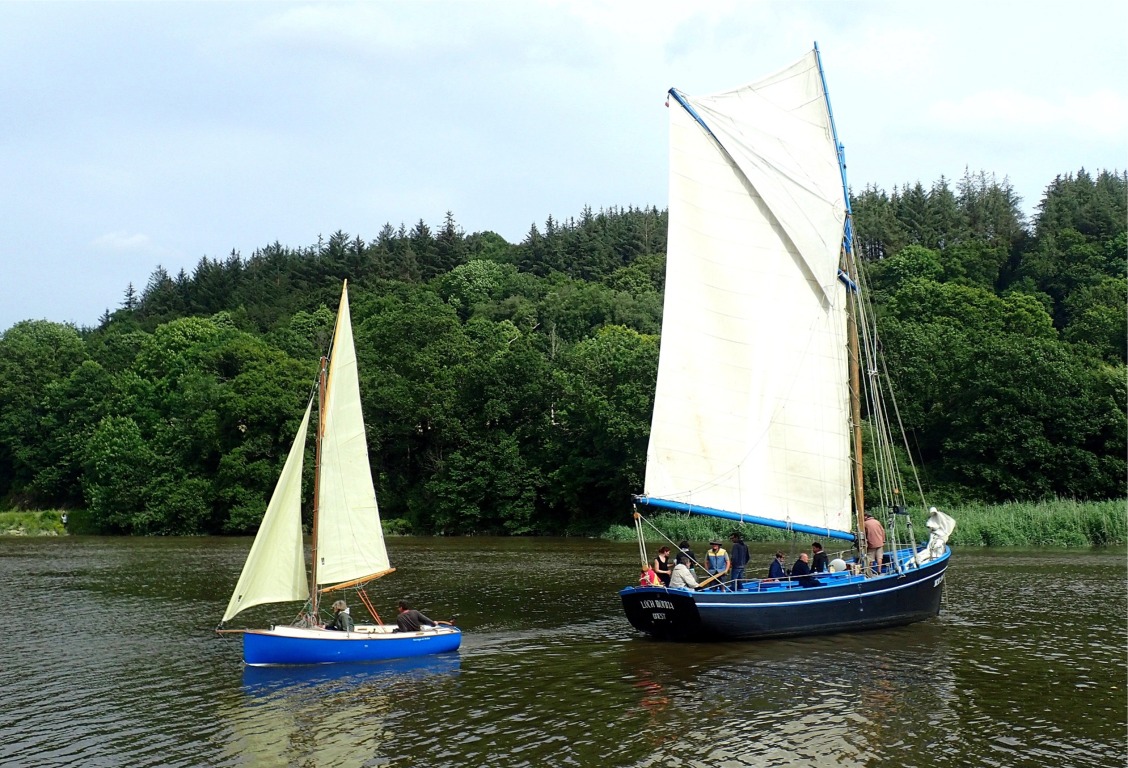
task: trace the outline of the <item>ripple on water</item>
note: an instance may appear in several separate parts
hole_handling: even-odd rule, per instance
[[[436,617],[457,614],[465,633],[462,652],[415,663],[273,669],[242,668],[239,638],[212,635],[250,542],[246,540],[96,540],[0,542],[0,579],[10,603],[47,607],[53,626],[34,624],[7,634],[0,739],[13,766],[404,766],[420,764],[515,766],[909,766],[1000,765],[1123,766],[1125,753],[1125,561],[1123,553],[957,553],[942,617],[932,622],[876,633],[745,644],[673,644],[652,641],[631,630],[621,615],[616,589],[633,578],[636,549],[580,540],[393,540],[396,573],[370,591],[379,608],[405,596]],[[248,622],[287,620],[290,607],[249,610]],[[465,565],[472,562],[490,578],[469,579]]]

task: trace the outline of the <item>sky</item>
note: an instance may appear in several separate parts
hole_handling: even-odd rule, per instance
[[[448,211],[466,234],[488,230],[519,243],[534,225],[613,207],[667,206],[667,116],[664,104],[668,87],[699,96],[736,87],[788,66],[818,43],[851,188],[893,188],[982,172],[1010,182],[1029,216],[1057,175],[1128,168],[1128,4],[1119,0],[930,2],[842,0],[669,0],[270,2],[65,2],[0,0],[0,331],[25,319],[95,326],[105,311],[119,308],[131,283],[139,293],[157,268],[191,274],[202,258],[248,257],[265,244],[306,247],[339,230],[372,241],[385,224],[440,228]]]

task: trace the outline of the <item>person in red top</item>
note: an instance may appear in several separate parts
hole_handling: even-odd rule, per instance
[[[866,562],[867,571],[880,573],[883,554],[883,548],[885,541],[885,530],[880,522],[867,512],[864,516],[864,533],[867,547]],[[874,570],[870,570],[872,562]]]

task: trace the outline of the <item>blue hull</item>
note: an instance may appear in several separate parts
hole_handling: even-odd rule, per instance
[[[460,647],[461,633],[456,627],[439,631],[395,634],[387,633],[343,633],[320,630],[249,630],[244,633],[243,658],[248,665],[293,665],[366,662],[415,657],[456,651]]]
[[[856,631],[902,625],[929,619],[939,614],[946,570],[951,554],[947,549],[942,557],[903,573],[892,573],[870,578],[845,574],[817,574],[821,585],[812,587],[748,580],[746,588],[735,591],[695,591],[657,587],[629,587],[619,592],[628,621],[637,629],[659,638],[674,640],[745,640]]]

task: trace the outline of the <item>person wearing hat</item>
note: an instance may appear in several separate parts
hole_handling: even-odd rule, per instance
[[[714,581],[720,581],[724,575],[728,573],[731,567],[731,561],[728,554],[721,545],[720,540],[714,539],[710,541],[710,548],[706,555],[706,569],[710,575],[716,577]]]

